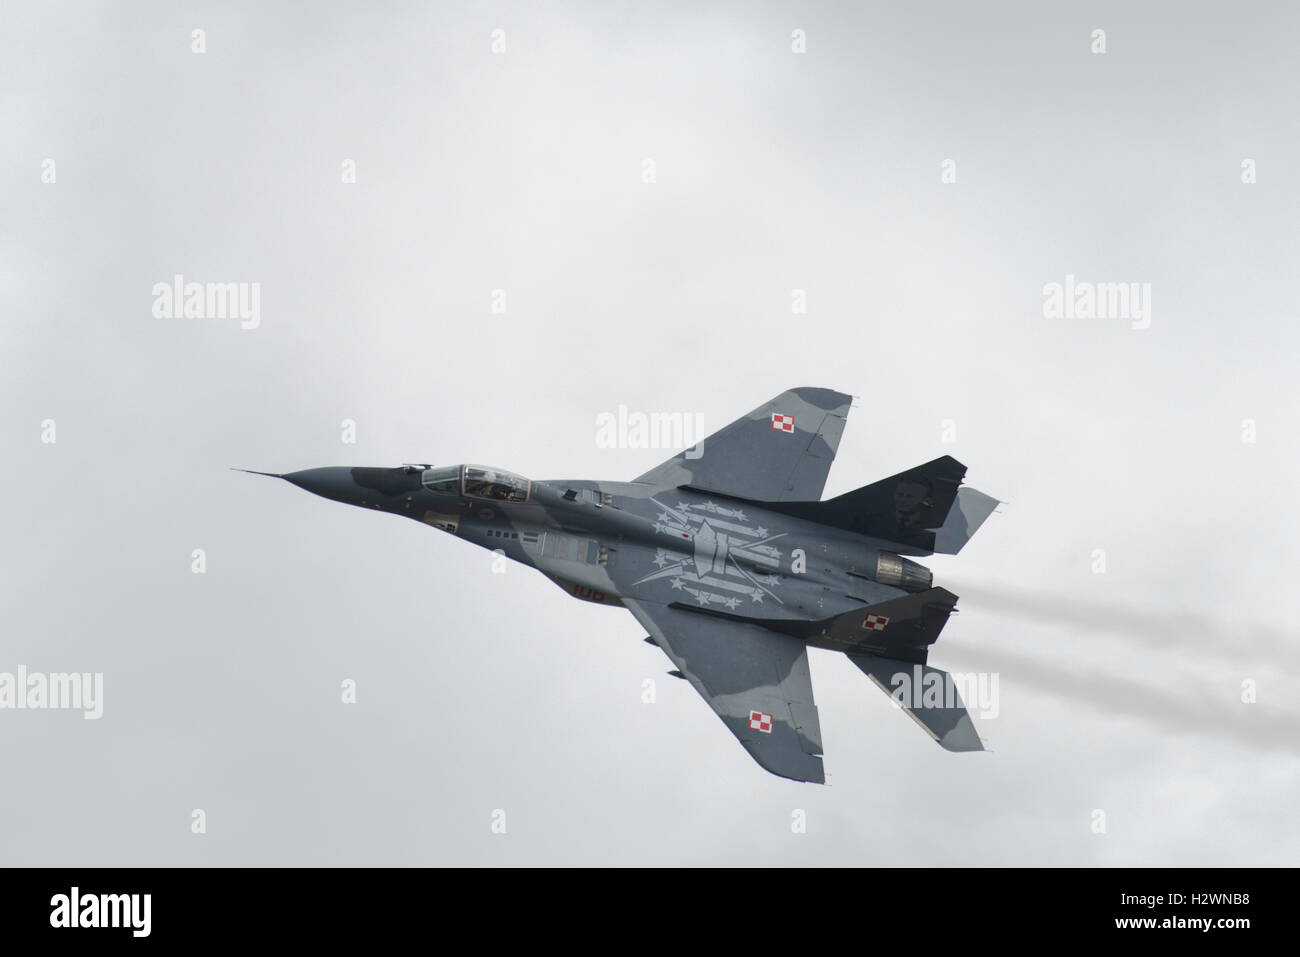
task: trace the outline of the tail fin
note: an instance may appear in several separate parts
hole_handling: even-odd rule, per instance
[[[908,663],[885,657],[848,654],[849,659],[904,710],[937,742],[948,751],[960,752],[984,750],[955,682],[947,672],[924,665]]]
[[[943,524],[936,533],[933,551],[943,554],[957,554],[1000,503],[1000,501],[973,488],[963,487],[958,490],[955,502],[948,512]]]
[[[967,468],[950,456],[944,456],[909,470],[822,502],[783,502],[765,503],[765,507],[822,524],[885,540],[915,552],[956,554],[997,504],[997,500],[971,489],[959,489]]]

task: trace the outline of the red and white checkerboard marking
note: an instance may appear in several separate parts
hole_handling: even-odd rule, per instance
[[[889,622],[889,618],[884,616],[880,616],[873,614],[868,614],[864,620],[862,626],[863,629],[877,631],[883,631]]]
[[[772,413],[771,420],[771,429],[789,433],[793,433],[794,429],[794,420],[793,416],[780,413]]]
[[[773,719],[771,714],[764,713],[756,711],[751,711],[750,715],[749,726],[751,730],[759,731],[765,733],[771,733],[772,723]]]

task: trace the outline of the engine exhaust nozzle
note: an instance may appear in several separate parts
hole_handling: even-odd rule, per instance
[[[932,573],[928,568],[890,552],[880,551],[878,554],[875,578],[879,583],[904,589],[909,592],[918,592],[930,589],[933,583]]]

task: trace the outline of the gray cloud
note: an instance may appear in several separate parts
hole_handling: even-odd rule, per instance
[[[5,634],[0,669],[103,671],[105,716],[0,712],[8,784],[0,792],[0,860],[13,864],[145,865],[324,864],[1295,864],[1300,847],[1292,806],[1299,777],[1282,714],[1292,687],[1263,666],[1293,672],[1296,443],[1294,239],[1298,11],[1287,7],[1004,5],[533,5],[145,4],[8,4],[0,44],[0,311],[0,436]],[[964,596],[934,655],[1005,672],[1024,689],[988,728],[994,755],[943,753],[842,657],[813,656],[830,788],[802,788],[759,771],[624,612],[576,603],[531,571],[494,575],[485,555],[426,527],[335,505],[228,466],[282,471],[313,466],[482,461],[541,478],[637,476],[676,450],[600,449],[595,416],[618,408],[700,413],[711,430],[794,385],[823,385],[858,395],[826,493],[832,496],[949,452],[969,466],[969,483],[1009,502],[958,558],[934,562],[936,581]],[[1152,326],[1043,318],[1042,286],[1066,277],[1152,284]],[[261,324],[154,318],[150,289],[178,273],[199,281],[260,283]],[[1229,685],[1259,670],[1262,704],[1237,711]],[[1086,809],[1106,806],[1116,826],[1103,843],[1090,839]],[[1105,57],[1087,51],[1095,25],[1110,35]],[[1108,552],[1108,575],[1089,574],[1088,554]],[[808,835],[790,834],[794,808],[809,812]],[[358,704],[339,702],[342,679],[358,681]],[[1240,183],[1242,159],[1258,161],[1258,183]],[[208,812],[208,834],[189,832],[194,808]],[[508,812],[508,835],[490,833],[493,810]],[[1039,645],[1003,651],[1014,629]],[[193,549],[207,551],[207,574],[191,573]],[[191,53],[193,29],[207,30],[207,53]],[[793,29],[806,31],[807,54],[790,52]],[[505,30],[507,53],[491,53],[492,29]]]

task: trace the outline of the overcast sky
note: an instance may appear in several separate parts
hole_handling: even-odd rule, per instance
[[[1300,784],[1300,649],[1295,622],[1297,422],[1298,13],[1283,3],[1181,4],[525,3],[4,3],[0,36],[0,420],[3,614],[0,671],[103,672],[103,718],[67,711],[0,711],[0,863],[28,865],[445,864],[1296,865],[1295,795]],[[842,655],[811,652],[829,786],[789,783],[760,770],[625,611],[576,602],[530,568],[493,574],[490,554],[421,524],[347,508],[227,467],[285,471],[316,466],[482,461],[540,478],[631,479],[677,450],[598,447],[596,416],[627,408],[701,415],[710,432],[793,386],[826,386],[857,396],[825,494],[838,494],[946,453],[968,465],[968,483],[1006,501],[960,556],[927,559],[938,583],[963,597],[929,662],[1000,675],[999,715],[975,720],[990,752],[952,755],[937,747]],[[155,317],[155,283],[185,280],[261,284],[259,322]],[[1047,318],[1045,286],[1067,280],[1149,287],[1149,318]]]

